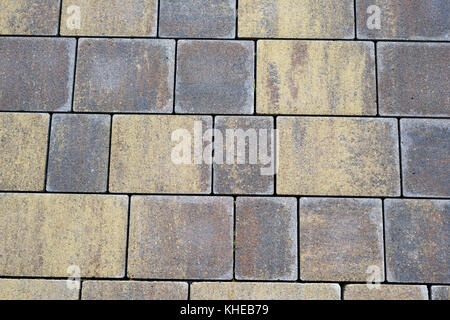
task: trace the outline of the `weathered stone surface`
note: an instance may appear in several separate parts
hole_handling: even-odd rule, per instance
[[[431,0],[421,1],[399,0],[394,1],[390,0],[356,0],[357,18],[357,34],[358,38],[369,39],[392,39],[415,40],[448,40],[448,34],[450,27],[448,16],[450,10],[450,6],[448,0]],[[368,28],[368,19],[373,16],[374,12],[368,13],[368,7],[376,5],[380,10],[380,28]],[[372,25],[373,20],[369,20],[369,25]]]
[[[79,289],[72,289],[68,288],[66,280],[51,280],[29,279],[0,279],[0,300],[78,300]]]
[[[297,198],[282,198],[238,197],[236,203],[236,251],[235,256],[236,262],[235,271],[237,280],[297,280],[298,276],[297,237]]]
[[[450,157],[450,120],[420,119],[401,119],[400,124],[401,131],[402,161],[403,186],[405,196],[418,197],[424,196],[431,197],[450,197],[450,165],[449,161]]]
[[[236,0],[162,0],[160,1],[159,34],[161,37],[182,38],[235,38],[236,12]]]
[[[131,278],[179,279],[223,279],[230,280],[233,275],[233,197],[225,197],[144,196],[133,196],[131,203],[130,234],[129,241],[128,274]]]
[[[128,198],[124,196],[52,194],[24,194],[0,194],[0,232],[2,239],[0,246],[0,275],[4,276],[67,277],[72,274],[68,272],[70,266],[78,266],[82,277],[124,277],[125,262]]]
[[[450,45],[442,43],[406,43],[378,42],[378,73],[380,114],[385,115],[408,116],[421,116],[450,117],[450,97],[448,88],[449,80],[449,73],[443,71],[448,68],[450,56]]]
[[[356,118],[331,118],[317,117],[313,118],[277,117],[277,128],[279,132],[279,169],[277,177],[277,194],[319,195],[374,196],[400,196],[400,189],[399,156],[397,123],[394,119]]]
[[[186,300],[188,296],[188,284],[184,282],[155,282],[133,281],[84,281],[82,289],[82,299],[85,300]]]
[[[70,111],[72,99],[74,64],[76,45],[76,39],[58,38],[1,37],[0,42],[0,110],[21,111]]]
[[[257,83],[257,113],[263,113],[353,115],[377,115],[376,95],[375,64],[374,46],[371,42],[325,41],[284,41],[265,40],[258,42]]]
[[[345,286],[344,291],[344,299],[347,300],[428,300],[428,290],[426,286],[416,285],[386,285],[380,284],[378,288],[374,288],[370,289],[367,284],[354,284]]]
[[[284,0],[240,0],[238,14],[238,33],[239,37],[263,38],[335,38],[348,39],[354,37],[354,2],[350,0],[331,1],[327,0],[304,0],[300,1]]]
[[[188,40],[178,41],[176,93],[176,103],[175,110],[179,113],[191,113],[248,114],[252,113],[254,108],[254,44],[250,41]]]
[[[263,282],[255,283],[247,282],[243,283],[235,282],[194,282],[191,286],[191,299],[194,300],[340,300],[340,286],[336,284],[317,283],[313,284],[287,283],[261,283]]]
[[[450,226],[450,200],[436,200],[386,199],[385,206],[386,258],[387,280],[393,282],[434,283],[450,283],[450,267],[448,255],[448,249]]]
[[[173,109],[173,96],[175,41],[171,40],[141,39],[81,39],[79,43],[75,89],[74,110],[88,112],[115,112],[170,113]]]
[[[47,152],[48,130],[50,118],[48,114],[5,113],[0,113],[0,190],[9,191],[13,190],[26,191],[41,191],[44,189],[45,171]]]
[[[450,300],[450,286],[432,286],[431,288],[432,300]]]
[[[89,36],[126,36],[147,37],[156,36],[157,24],[157,0],[97,0],[93,1],[89,0],[63,0],[63,4],[61,22],[61,34],[66,35]],[[72,22],[76,14],[71,7],[76,5],[79,9],[81,21],[78,29]]]
[[[140,115],[133,116],[119,115],[113,117],[109,190],[118,193],[183,193],[200,194],[211,193],[211,165],[203,161],[207,159],[211,164],[211,148],[207,151],[211,143],[199,141],[197,145],[204,151],[204,156],[196,165],[196,156],[202,152],[197,153],[196,141],[202,138],[202,132],[207,136],[206,130],[212,128],[212,117],[208,116]],[[188,162],[177,164],[174,154],[181,157],[188,156]],[[180,146],[187,146],[187,151],[178,153]],[[177,136],[175,131],[182,129],[182,135]]]
[[[306,281],[310,280],[317,281],[366,281],[369,275],[368,270],[377,268],[380,272],[378,279],[383,282],[384,278],[383,265],[384,267],[383,238],[382,205],[381,200],[375,199],[300,198],[300,278]]]
[[[52,118],[47,184],[47,191],[80,192],[106,192],[107,188],[107,182],[111,117],[107,115],[56,114]]]

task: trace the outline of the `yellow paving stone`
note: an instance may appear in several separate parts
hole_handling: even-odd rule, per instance
[[[344,292],[344,299],[347,300],[428,300],[428,288],[424,285],[388,285],[380,284],[378,288],[376,287],[369,288],[368,284],[352,284],[345,286]]]
[[[54,280],[32,279],[0,279],[0,300],[77,300],[79,295],[79,289],[77,288],[67,287],[67,280]]]
[[[368,42],[330,41],[313,41],[266,40],[258,41],[257,76],[257,112],[267,114],[319,114],[342,115],[377,115],[376,95],[375,64],[374,44]]]

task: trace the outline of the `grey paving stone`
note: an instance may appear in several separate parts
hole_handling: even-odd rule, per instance
[[[431,288],[432,300],[450,300],[450,286],[432,286]]]

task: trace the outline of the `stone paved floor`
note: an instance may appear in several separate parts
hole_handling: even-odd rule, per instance
[[[449,0],[104,0],[0,0],[0,299],[450,299],[450,199]]]

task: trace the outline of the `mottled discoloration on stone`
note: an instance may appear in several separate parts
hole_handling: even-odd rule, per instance
[[[236,279],[241,280],[294,280],[298,279],[297,236],[297,200],[293,198],[262,198],[256,197],[246,198],[238,197],[236,204]]]
[[[208,116],[141,115],[131,116],[118,115],[113,117],[110,175],[110,191],[118,193],[181,193],[200,194],[211,193],[211,166],[202,161],[201,164],[195,164],[195,141],[194,136],[196,123],[201,125],[204,135],[206,130],[212,128],[212,117]],[[191,137],[191,141],[186,145],[191,146],[191,164],[177,164],[172,161],[172,153],[176,151],[176,147],[188,141],[183,138],[172,140],[172,135],[175,131],[181,129],[187,130],[186,134]],[[198,145],[205,151],[210,143],[200,141]],[[201,133],[197,136],[201,138]]]
[[[70,111],[72,100],[74,61],[76,46],[76,39],[51,38],[5,37],[0,39],[0,110],[23,111]]]
[[[157,24],[157,0],[94,0],[63,0],[63,4],[61,22],[61,35],[67,35],[90,36],[126,36],[147,37],[156,36]],[[68,8],[74,5],[79,6],[81,14],[81,29],[69,29],[67,23],[69,18],[73,16],[73,12],[68,12]]]
[[[277,122],[280,137],[279,160],[279,172],[277,178],[277,194],[322,195],[373,196],[400,196],[400,182],[398,146],[398,133],[397,122],[393,119],[331,118],[312,118],[278,117]]]
[[[183,113],[196,113],[243,114],[253,113],[254,95],[254,43],[249,41],[187,41],[183,40],[178,42],[176,93],[176,112]]]
[[[42,191],[44,187],[49,121],[49,114],[4,113],[0,113],[0,190],[8,191],[12,190],[25,191]]]
[[[257,112],[262,113],[356,115],[375,115],[377,111],[376,100],[375,60],[374,45],[368,42],[360,42],[300,41],[268,41],[258,41],[257,90]]]
[[[82,289],[82,299],[85,300],[186,300],[188,295],[188,284],[183,282],[155,282],[133,281],[84,281]]]
[[[387,280],[393,282],[436,283],[450,283],[450,266],[448,254],[448,249],[450,229],[450,200],[413,200],[387,199],[385,203],[386,260]]]
[[[378,73],[380,113],[384,115],[408,116],[419,116],[450,117],[450,101],[449,86],[450,80],[448,71],[450,58],[450,44],[438,43],[397,43],[379,42],[378,47]]]
[[[450,197],[450,120],[420,119],[402,119],[400,123],[401,133],[403,186],[405,196],[418,197],[424,196],[431,197]]]
[[[344,299],[347,300],[428,300],[428,290],[426,286],[416,285],[386,285],[380,284],[378,288],[369,288],[367,284],[355,284],[345,286],[344,291]]]
[[[173,104],[174,62],[175,41],[171,40],[139,39],[81,39],[79,43],[75,89],[74,110],[88,112],[113,112],[168,113],[172,112]]]
[[[79,266],[82,277],[124,277],[127,221],[127,208],[128,198],[124,196],[88,195],[15,194],[0,194],[0,232],[2,239],[0,246],[0,276],[68,277],[68,266]]]
[[[381,275],[380,282],[384,280],[383,273],[384,262],[383,243],[382,200],[374,199],[362,199],[302,198],[300,202],[300,278],[306,281],[310,280],[317,281],[366,281],[368,277],[367,271],[369,267],[375,266],[379,268]]]
[[[163,37],[182,38],[235,38],[236,11],[236,0],[160,0],[159,36]]]
[[[369,39],[393,39],[416,40],[448,40],[448,34],[450,27],[448,14],[450,10],[450,2],[447,0],[423,0],[419,1],[403,0],[357,0],[357,32],[358,38]],[[367,13],[368,6],[377,5],[381,11],[381,29],[371,29],[367,28],[367,20],[372,14]]]
[[[341,0],[337,1],[321,0],[304,0],[300,1],[286,0],[240,0],[238,14],[238,31],[239,37],[263,38],[337,38],[346,39],[354,37],[354,4],[353,0]]]
[[[131,204],[131,212],[128,266],[128,275],[132,278],[185,279],[231,279],[233,271],[233,197],[219,197],[147,196],[133,196]]]
[[[450,300],[450,286],[432,286],[431,289],[432,300]]]
[[[67,287],[67,280],[51,280],[29,279],[0,279],[0,300],[78,300],[79,289],[71,289]]]
[[[194,300],[340,300],[340,286],[337,284],[329,284],[321,283],[311,284],[289,283],[254,283],[248,282],[244,283],[234,282],[196,282],[191,285],[191,299]]]
[[[265,168],[269,169],[274,159],[272,161],[272,131],[274,126],[272,117],[220,117],[215,117],[215,128],[221,132],[223,137],[223,148],[222,157],[219,156],[220,148],[219,138],[215,134],[214,188],[214,193],[225,194],[273,194],[274,190],[274,180],[273,175],[263,175],[261,169]],[[238,164],[238,145],[245,146],[245,164]],[[244,138],[244,134],[248,134],[248,138],[244,141],[240,138],[234,138],[230,130],[239,130],[234,133],[239,137]],[[232,164],[228,164],[227,155],[228,150],[234,155]],[[233,148],[230,143],[234,140]],[[260,154],[260,148],[264,151]],[[227,129],[229,138],[227,138]],[[265,136],[262,130],[265,130]]]

